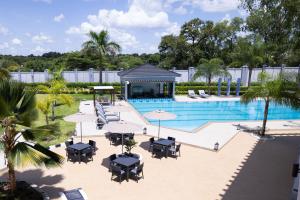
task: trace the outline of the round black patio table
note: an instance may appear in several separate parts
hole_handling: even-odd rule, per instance
[[[75,150],[79,155],[79,162],[80,164],[81,160],[82,151],[86,149],[91,148],[91,145],[79,142],[79,143],[74,144],[69,146],[68,148]]]

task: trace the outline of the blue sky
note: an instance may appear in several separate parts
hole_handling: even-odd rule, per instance
[[[82,43],[87,40],[87,32],[91,30],[98,31],[105,29],[109,31],[111,39],[122,45],[122,53],[150,53],[157,52],[157,47],[160,41],[161,36],[168,34],[178,34],[181,25],[185,22],[194,18],[198,17],[203,20],[211,20],[216,21],[225,19],[229,19],[236,16],[244,16],[245,14],[242,10],[238,9],[239,0],[6,0],[0,1],[0,54],[26,55],[33,54],[38,55],[50,51],[64,52],[80,50]]]

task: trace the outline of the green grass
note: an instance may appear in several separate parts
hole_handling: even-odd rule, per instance
[[[53,123],[58,123],[60,127],[60,134],[57,136],[51,138],[43,139],[39,139],[39,143],[44,146],[48,146],[56,144],[63,142],[71,136],[75,129],[75,123],[67,122],[63,120],[64,117],[75,113],[79,111],[79,104],[81,100],[92,100],[94,95],[90,94],[73,94],[71,95],[74,99],[74,103],[69,107],[66,105],[61,105],[56,107],[55,109],[55,113],[56,117],[55,121],[51,121],[51,119],[49,119],[50,124]],[[35,126],[39,126],[46,125],[45,116],[40,110],[39,112],[39,116],[37,120],[32,124]],[[37,101],[41,100],[47,96],[44,94],[38,94],[37,97]]]

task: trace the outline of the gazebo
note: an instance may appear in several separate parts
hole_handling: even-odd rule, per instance
[[[94,86],[93,89],[93,95],[94,105],[95,107],[96,94],[101,91],[109,91],[110,93],[111,98],[110,99],[111,104],[114,104],[115,100],[115,90],[113,86]]]
[[[117,74],[120,76],[121,86],[121,93],[126,101],[130,98],[174,98],[175,92],[175,81],[176,77],[180,77],[181,75],[172,71],[167,71],[169,70],[162,69],[150,64],[145,64],[125,71],[121,71]]]

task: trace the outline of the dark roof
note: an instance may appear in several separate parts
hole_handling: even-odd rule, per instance
[[[121,76],[125,76],[127,75],[131,77],[145,77],[151,76],[149,77],[157,76],[178,77],[179,77],[182,75],[175,72],[162,69],[150,64],[144,64],[128,70],[118,72],[118,75]]]

